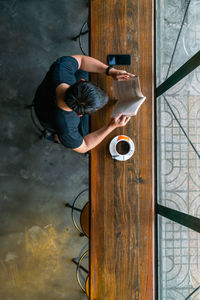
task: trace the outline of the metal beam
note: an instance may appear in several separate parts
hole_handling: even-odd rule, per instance
[[[158,204],[157,207],[157,213],[169,219],[195,231],[200,233],[200,219],[196,217],[180,212],[175,210]]]
[[[196,68],[200,65],[200,51],[197,52],[197,53],[184,64],[174,73],[165,81],[159,86],[156,89],[156,97],[158,97],[168,90],[181,80],[190,73]]]

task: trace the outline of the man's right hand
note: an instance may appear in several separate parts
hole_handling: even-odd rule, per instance
[[[116,117],[112,118],[109,124],[109,126],[113,127],[113,129],[117,128],[118,127],[122,127],[126,125],[129,121],[132,118],[127,116],[126,116],[121,113],[122,114],[117,115]]]

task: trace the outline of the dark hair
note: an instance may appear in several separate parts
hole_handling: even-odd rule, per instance
[[[103,107],[108,101],[108,97],[106,93],[93,83],[86,81],[80,81],[72,85],[66,90],[64,98],[65,103],[74,111],[79,114],[90,114]]]

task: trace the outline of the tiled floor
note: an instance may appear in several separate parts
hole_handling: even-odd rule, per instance
[[[200,154],[200,99],[199,76],[199,68],[198,68],[165,93],[163,97],[158,98],[158,151],[159,155],[158,172],[159,176],[158,189],[158,193],[159,203],[163,205],[174,209],[200,218],[200,160],[188,141],[180,127],[181,125],[196,149]],[[199,270],[200,254],[200,235],[194,231],[190,230],[185,227],[159,216],[159,300],[184,300],[200,283],[200,274]],[[157,45],[157,65],[158,83],[163,82],[166,77],[167,71],[181,24],[188,2],[166,1],[159,1],[158,20]],[[174,72],[185,62],[197,52],[200,38],[200,25],[198,12],[200,11],[200,5],[199,1],[191,1],[184,23],[177,47],[168,76]],[[200,299],[200,292],[197,291],[190,299]],[[177,121],[169,108],[168,102],[180,123],[180,125]]]

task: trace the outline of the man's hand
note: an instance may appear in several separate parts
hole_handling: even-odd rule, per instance
[[[119,115],[112,119],[108,125],[93,132],[85,136],[82,145],[77,148],[73,149],[74,151],[82,153],[85,153],[90,150],[97,146],[101,141],[115,129],[118,127],[121,127],[126,125],[130,119],[131,118],[123,115],[124,114],[119,114]]]
[[[109,124],[109,126],[113,127],[113,129],[117,128],[118,127],[122,127],[126,125],[129,121],[132,118],[127,116],[126,116],[121,113],[122,114],[117,115],[116,117],[112,118]]]
[[[114,68],[112,68],[111,70],[110,68],[109,75],[115,80],[128,80],[133,77],[135,77],[135,75],[124,70],[118,70]]]

